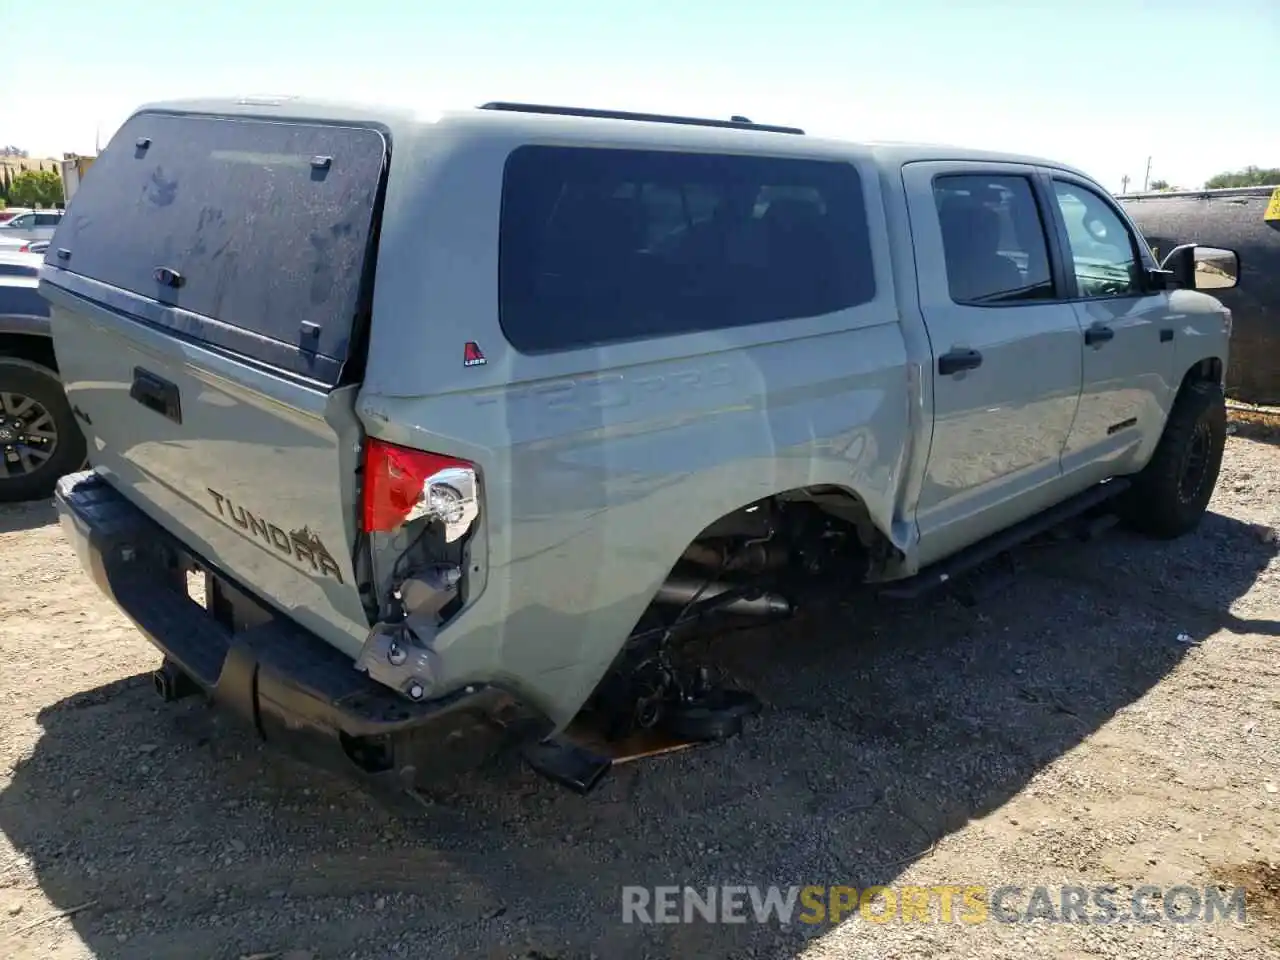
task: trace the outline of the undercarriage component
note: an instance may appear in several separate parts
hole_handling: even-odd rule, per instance
[[[611,768],[613,761],[609,756],[601,754],[578,744],[564,735],[559,735],[528,745],[522,750],[525,761],[536,771],[546,777],[581,794],[589,793]]]
[[[716,543],[712,541],[696,541],[687,548],[682,558],[692,563],[723,573],[743,571],[762,572],[781,568],[790,558],[790,552],[784,544],[775,541],[754,540],[737,547],[729,543]]]
[[[704,530],[685,550],[680,559],[685,566],[695,565],[714,578],[737,579],[743,575],[761,575],[775,589],[787,585],[781,592],[790,596],[793,587],[803,590],[816,579],[831,578],[843,583],[860,582],[868,578],[872,557],[882,541],[871,527],[859,524],[863,514],[847,495],[836,493],[818,495],[807,491],[804,495],[766,499],[719,520]]]
[[[654,599],[657,604],[686,605],[700,601],[711,601],[731,591],[741,592],[741,588],[734,584],[698,580],[693,578],[682,578],[672,577],[665,581],[658,591]],[[724,604],[713,604],[716,611],[742,615],[785,615],[791,611],[791,604],[785,597],[770,593],[725,598]]]
[[[201,688],[173,662],[166,659],[158,669],[153,672],[152,677],[154,687],[158,695],[166,702],[172,702],[201,692]]]
[[[740,732],[744,718],[758,710],[758,701],[747,692],[710,688],[698,694],[676,699],[667,705],[659,721],[649,727],[633,727],[621,735],[609,727],[607,717],[590,712],[581,715],[563,733],[525,745],[522,752],[525,761],[542,775],[581,794],[591,792],[614,766],[632,761],[681,751],[703,743],[726,739]]]
[[[594,693],[585,712],[606,743],[617,743],[644,730],[688,742],[724,739],[740,732],[743,718],[759,708],[755,696],[713,679],[710,669],[689,655],[689,648],[672,643],[672,629],[652,628],[637,636]]]
[[[698,694],[677,700],[666,706],[661,721],[662,732],[693,742],[702,742],[726,739],[741,732],[744,718],[759,711],[761,705],[755,696],[746,691],[717,687],[712,687]]]

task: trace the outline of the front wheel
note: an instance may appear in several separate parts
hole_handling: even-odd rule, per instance
[[[1133,486],[1125,498],[1123,513],[1128,522],[1143,533],[1163,539],[1173,539],[1197,528],[1213,493],[1221,466],[1226,438],[1226,406],[1222,387],[1216,383],[1194,382],[1184,386],[1176,399],[1160,441],[1150,462],[1137,476]]]
[[[5,357],[0,359],[0,502],[14,502],[50,496],[58,479],[83,465],[86,455],[86,444],[57,375],[45,367],[22,359]]]

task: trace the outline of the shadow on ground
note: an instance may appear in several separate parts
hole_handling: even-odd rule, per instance
[[[415,820],[393,817],[356,788],[282,759],[248,739],[235,723],[191,700],[166,708],[139,676],[65,699],[40,713],[43,736],[0,797],[0,827],[31,863],[45,892],[60,909],[95,902],[70,920],[99,957],[235,957],[259,951],[310,949],[318,956],[706,957],[784,954],[799,948],[804,932],[774,925],[622,925],[620,887],[628,885],[888,883],[944,836],[1006,803],[1038,772],[1161,681],[1195,643],[1223,628],[1278,634],[1277,623],[1237,620],[1226,611],[1250,587],[1275,550],[1241,522],[1210,514],[1195,536],[1157,544],[1114,531],[1095,542],[1029,546],[1019,553],[1023,572],[1007,589],[970,609],[945,595],[908,605],[850,603],[778,626],[727,636],[718,646],[722,663],[764,697],[766,708],[744,736],[726,744],[618,769],[591,797],[577,797],[541,780],[509,757],[439,788]]]
[[[0,534],[19,532],[47,525],[57,521],[56,511],[51,500],[40,500],[0,505]]]

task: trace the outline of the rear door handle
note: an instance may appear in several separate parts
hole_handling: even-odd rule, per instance
[[[967,349],[954,349],[938,358],[938,374],[943,375],[949,375],[977,368],[982,364],[983,358],[979,350]]]
[[[162,285],[176,289],[180,288],[185,283],[185,279],[183,275],[172,268],[163,265],[155,268],[153,275],[155,280]]]
[[[177,385],[140,367],[135,367],[129,396],[134,400],[178,424],[182,423],[180,395]]]
[[[1113,329],[1109,327],[1101,325],[1095,325],[1087,329],[1085,333],[1085,341],[1086,345],[1095,345],[1107,342],[1114,339],[1115,333]]]

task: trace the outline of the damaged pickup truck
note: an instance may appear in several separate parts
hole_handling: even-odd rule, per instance
[[[1084,174],[1047,160],[957,149],[834,142],[763,124],[503,103],[433,117],[283,99],[171,103],[139,109],[113,138],[58,230],[41,271],[60,370],[96,469],[64,478],[56,494],[63,525],[91,576],[165,655],[156,686],[167,698],[202,691],[245,717],[263,734],[374,780],[409,780],[459,725],[516,710],[523,735],[550,752],[575,717],[593,711],[615,739],[641,727],[699,740],[731,735],[753,701],[671,653],[680,627],[713,615],[785,615],[808,585],[848,591],[870,582],[915,592],[1065,518],[1108,502],[1133,526],[1165,538],[1193,530],[1210,500],[1222,457],[1230,313],[1195,285],[1230,286],[1239,269],[1233,252],[1182,245],[1159,264],[1112,197]]]

